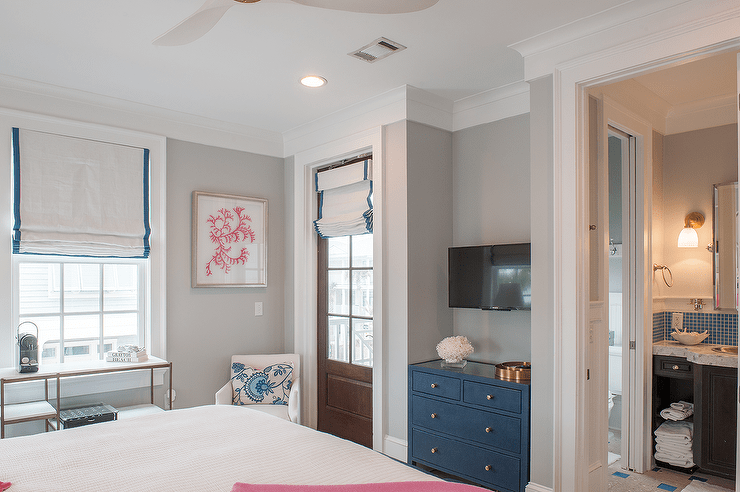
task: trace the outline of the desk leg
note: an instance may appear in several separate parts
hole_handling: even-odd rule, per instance
[[[150,402],[153,406],[155,400],[154,399],[154,369],[153,366],[150,370]]]
[[[169,390],[168,394],[169,406],[168,410],[172,410],[173,404],[172,380],[172,364],[170,361],[169,368]]]
[[[0,439],[4,439],[5,424],[4,413],[5,400],[4,395],[4,387],[5,383],[4,380],[0,380]]]
[[[60,375],[57,373],[56,382],[56,410],[57,430],[61,430],[60,409],[61,379]],[[48,379],[47,382],[48,384]]]

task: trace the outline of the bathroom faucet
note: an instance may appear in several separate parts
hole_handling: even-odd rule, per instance
[[[703,300],[699,298],[695,298],[697,299],[690,299],[688,303],[689,304],[693,304],[695,312],[696,311],[698,311],[703,308],[704,304]]]

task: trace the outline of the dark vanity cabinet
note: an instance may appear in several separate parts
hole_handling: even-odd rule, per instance
[[[702,472],[735,479],[737,415],[737,368],[695,364],[688,362],[685,358],[655,355],[653,359],[653,431],[664,421],[659,412],[674,402],[682,400],[694,403],[694,415],[689,418],[694,424],[693,454],[695,463]]]
[[[695,458],[703,471],[733,479],[735,478],[736,460],[737,412],[736,390],[738,381],[736,368],[694,364],[697,379],[695,413],[695,439],[698,445],[694,446]]]

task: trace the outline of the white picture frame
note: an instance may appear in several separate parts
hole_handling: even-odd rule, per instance
[[[267,259],[267,233],[268,203],[267,199],[225,194],[194,191],[192,195],[192,287],[267,287],[266,269]]]

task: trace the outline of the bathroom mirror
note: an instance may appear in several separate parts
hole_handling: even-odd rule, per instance
[[[738,182],[718,184],[713,185],[713,259],[714,309],[730,309],[735,310],[737,306],[738,280],[737,269],[737,251],[738,247],[737,230],[738,198]]]

